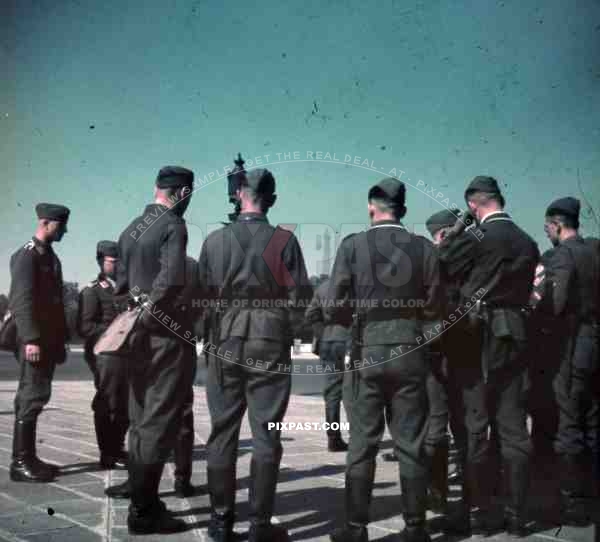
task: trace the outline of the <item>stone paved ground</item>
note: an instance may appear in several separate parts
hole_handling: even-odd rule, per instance
[[[0,540],[41,542],[58,541],[129,540],[126,525],[127,501],[111,500],[103,495],[105,486],[125,479],[125,471],[101,471],[96,462],[98,458],[89,404],[93,393],[92,382],[55,381],[52,400],[39,420],[38,449],[41,458],[62,465],[61,476],[52,484],[27,484],[10,482],[7,472],[11,454],[12,404],[16,381],[0,382]],[[343,517],[344,455],[324,451],[324,435],[316,431],[284,431],[284,455],[279,485],[275,519],[289,527],[292,540],[326,541],[331,530]],[[551,497],[553,472],[547,471],[534,485],[530,501],[532,540],[576,541],[587,542],[598,541],[598,525],[584,528],[561,527],[552,523],[556,515]],[[397,466],[379,460],[371,512],[370,540],[392,541],[403,527],[400,509]],[[169,540],[207,540],[208,498],[204,493],[185,500],[176,499],[172,494],[173,466],[170,462],[166,467],[161,486],[162,497],[170,508],[189,523],[190,530],[182,534],[168,536]],[[243,533],[247,528],[248,477],[251,442],[248,424],[243,424],[238,465],[238,520],[236,530]],[[202,487],[205,483],[204,443],[209,433],[209,419],[202,387],[196,387],[196,441],[193,483]],[[286,421],[323,421],[321,398],[294,395],[291,400]],[[435,516],[428,515],[430,528],[435,539],[441,538]],[[135,540],[159,540],[165,537],[147,536]],[[507,537],[501,533],[491,537],[497,541]],[[381,449],[390,449],[388,437]]]

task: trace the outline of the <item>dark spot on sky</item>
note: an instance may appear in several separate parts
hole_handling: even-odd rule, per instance
[[[90,130],[94,130],[95,129],[95,125],[91,124],[89,127]]]
[[[264,144],[265,148],[266,147],[270,145],[270,141],[265,141]]]
[[[487,139],[483,139],[483,143],[486,144],[488,143],[488,140]]]
[[[281,52],[281,58],[285,59],[286,57],[287,59],[287,53],[283,52],[282,54]]]
[[[363,55],[361,58],[361,60],[365,61],[367,60],[367,56]]]
[[[374,118],[379,119],[383,118],[381,117],[383,116],[379,114]]]
[[[22,204],[19,202],[17,202],[17,206],[20,207],[22,207]]]
[[[343,115],[344,118],[347,119],[351,116],[350,115],[348,112],[345,112]]]
[[[48,507],[47,510],[48,515],[50,516],[54,515],[55,512],[53,508],[52,507]]]
[[[313,106],[312,115],[314,115],[319,112],[319,108],[316,100],[313,100]]]
[[[359,87],[360,85],[360,80],[355,80],[354,85],[356,86],[354,87]]]
[[[385,146],[387,145],[381,145],[380,148],[380,150],[385,151],[387,147]]]
[[[543,24],[543,19],[539,19],[541,20],[538,20],[538,24]]]

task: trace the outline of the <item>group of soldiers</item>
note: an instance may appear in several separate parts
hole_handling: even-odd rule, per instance
[[[387,423],[399,466],[405,542],[428,542],[424,516],[428,506],[446,514],[448,481],[449,425],[457,455],[463,491],[458,515],[447,518],[446,530],[467,535],[500,528],[519,537],[527,533],[525,512],[532,453],[560,460],[562,521],[579,524],[586,519],[588,497],[597,495],[600,465],[599,241],[579,236],[579,201],[569,197],[552,202],[546,212],[544,228],[554,247],[541,257],[536,244],[504,210],[504,198],[495,178],[478,176],[465,189],[466,212],[443,210],[428,218],[426,226],[434,242],[408,231],[400,222],[406,213],[406,186],[394,177],[381,180],[368,191],[369,229],[344,238],[337,252],[330,279],[313,292],[297,238],[290,231],[270,224],[266,215],[276,201],[274,176],[266,169],[245,170],[239,166],[230,174],[230,192],[237,209],[233,221],[206,237],[197,262],[187,256],[187,230],[183,217],[193,194],[194,172],[174,165],[159,170],[152,203],[123,230],[118,242],[99,241],[96,255],[101,273],[81,293],[77,331],[86,339],[85,354],[97,387],[92,406],[102,468],[127,467],[128,480],[105,490],[110,497],[130,499],[128,526],[130,534],[181,532],[188,527],[159,500],[158,489],[166,459],[174,453],[176,495],[192,496],[193,386],[196,366],[195,337],[204,340],[207,363],[206,397],[212,423],[207,445],[207,483],[211,513],[207,536],[214,542],[234,541],[237,452],[241,423],[247,409],[253,441],[249,493],[250,542],[289,540],[285,527],[271,523],[282,452],[280,425],[291,397],[290,346],[306,319],[313,324],[322,363],[331,367],[324,391],[326,422],[339,422],[342,397],[350,428],[348,445],[337,429],[327,432],[329,451],[348,451],[345,479],[345,524],[330,535],[333,542],[365,542],[378,449]],[[36,420],[50,397],[54,367],[66,360],[65,343],[69,340],[63,305],[61,263],[51,247],[66,233],[69,209],[59,204],[39,204],[34,238],[11,256],[10,309],[17,323],[20,378],[15,400],[15,426],[10,476],[13,481],[51,482],[60,470],[36,457]],[[94,353],[94,346],[119,313],[141,309],[135,326],[121,351]],[[495,482],[502,471],[507,495],[502,525],[493,525],[491,512]],[[527,426],[528,412],[533,418],[532,437]],[[195,300],[210,300],[206,311]],[[261,360],[261,370],[248,361]]]

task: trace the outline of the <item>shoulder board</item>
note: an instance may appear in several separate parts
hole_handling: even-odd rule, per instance
[[[35,244],[33,240],[28,241],[23,247],[26,250],[31,250],[35,248]]]
[[[99,283],[100,282],[96,279],[91,281],[86,285],[86,288],[92,288],[98,285]]]

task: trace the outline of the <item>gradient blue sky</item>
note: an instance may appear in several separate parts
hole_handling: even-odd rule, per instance
[[[246,157],[270,155],[271,168],[277,178],[279,202],[270,215],[271,222],[297,223],[310,273],[317,273],[316,235],[327,226],[349,232],[365,223],[367,188],[395,167],[414,186],[420,180],[459,204],[467,182],[477,174],[494,174],[503,184],[510,213],[547,249],[542,229],[544,209],[554,197],[578,195],[577,168],[588,199],[598,209],[600,198],[600,2],[589,0],[523,0],[457,2],[398,0],[371,2],[345,0],[293,2],[288,0],[253,2],[182,1],[2,0],[0,7],[0,154],[2,193],[0,253],[0,293],[9,290],[9,255],[33,234],[34,207],[38,201],[61,202],[73,208],[67,236],[55,247],[63,262],[65,279],[84,283],[96,276],[95,245],[99,239],[114,239],[151,198],[156,171],[166,163],[188,166],[201,177],[229,165],[239,150]],[[195,194],[186,216],[190,224],[189,254],[197,258],[206,230],[229,213],[224,179],[204,187]],[[420,231],[425,218],[442,207],[431,198],[409,186],[407,223]],[[295,152],[305,160],[307,151],[334,152],[341,163],[287,160],[277,165],[277,153]],[[342,163],[346,155],[370,160],[376,171]],[[598,234],[593,220],[583,219],[586,234]]]

